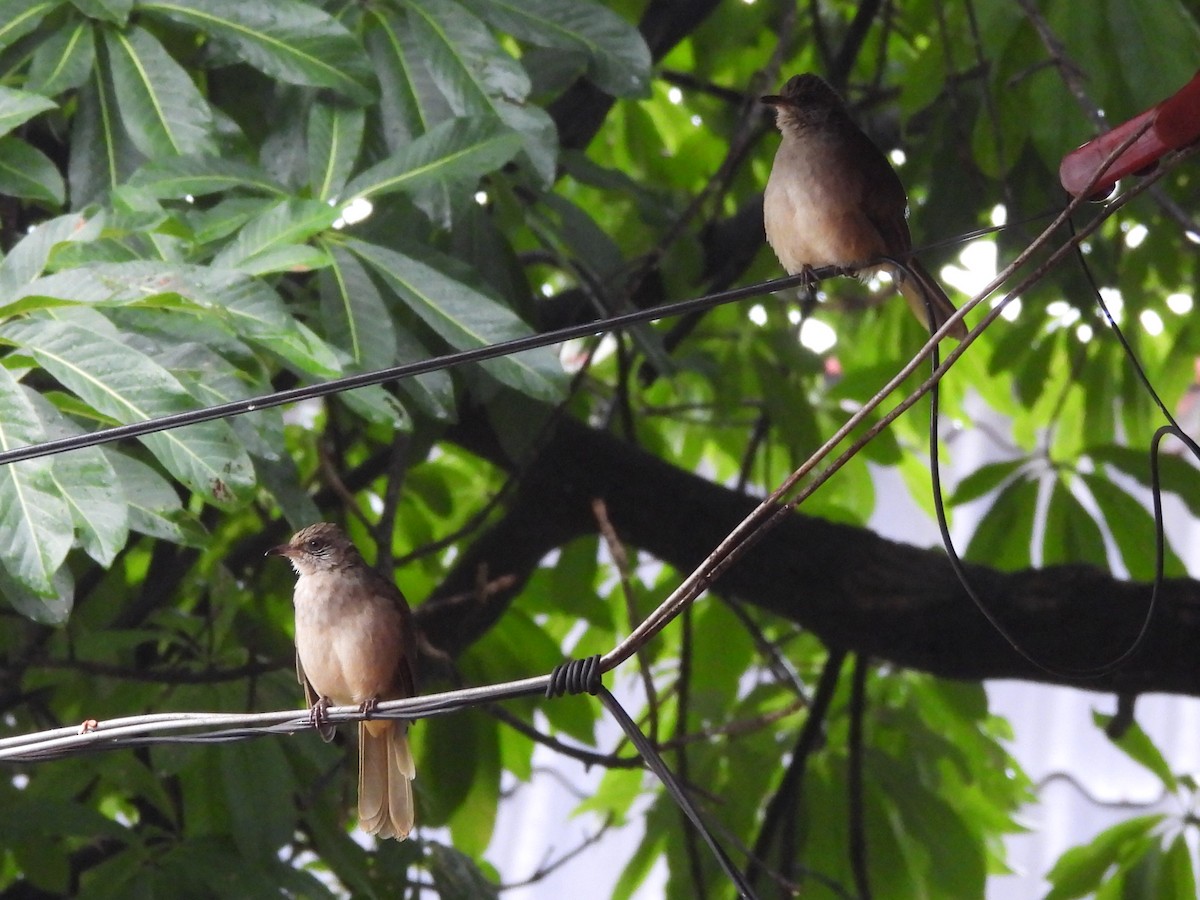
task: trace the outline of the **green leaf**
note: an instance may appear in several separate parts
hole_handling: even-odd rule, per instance
[[[610,768],[604,772],[599,785],[592,793],[581,801],[574,811],[574,816],[586,812],[594,812],[606,816],[613,815],[617,824],[624,824],[634,804],[643,793],[645,778],[645,771],[639,768]]]
[[[436,717],[423,721],[410,734],[416,755],[418,776],[439,788],[424,798],[423,813],[425,821],[432,825],[445,824],[450,825],[456,846],[470,853],[482,853],[490,839],[499,787],[499,744],[496,732],[499,724],[478,710],[467,710],[453,717]]]
[[[57,107],[53,101],[39,94],[0,86],[0,135],[6,134],[21,124],[39,113]]]
[[[1195,491],[1195,470],[1187,461],[1173,454],[1160,452],[1158,459],[1161,489],[1165,492],[1175,493],[1187,507],[1192,516],[1200,518],[1200,492]],[[1085,454],[1097,462],[1108,464],[1128,475],[1147,488],[1151,487],[1150,449],[1135,449],[1110,445],[1086,448]]]
[[[465,738],[465,745],[470,748],[469,757],[473,762],[468,771],[468,789],[462,801],[453,812],[448,823],[455,847],[472,856],[481,857],[492,840],[499,799],[500,777],[499,722],[478,710],[469,710],[458,717],[455,727],[459,740]]]
[[[1121,554],[1123,563],[1133,579],[1151,581],[1155,572],[1153,536],[1155,529],[1153,516],[1139,501],[1106,477],[1097,475],[1083,475],[1082,479],[1103,515],[1105,523]],[[1168,543],[1164,543],[1164,566],[1167,575],[1183,576],[1186,572],[1185,565]]]
[[[10,578],[37,598],[50,599],[58,596],[53,577],[63,563],[71,546],[73,529],[70,510],[53,479],[52,464],[49,459],[39,458],[0,466],[0,563]],[[34,406],[22,387],[5,367],[0,366],[0,451],[29,446],[45,440],[45,431]]]
[[[652,829],[647,828],[644,837],[631,858],[624,867],[612,893],[612,900],[629,900],[644,882],[653,867],[661,862],[667,853],[668,830],[664,828]]]
[[[958,506],[979,498],[997,488],[1024,465],[1026,461],[1022,459],[1017,459],[983,465],[966,476],[956,485],[953,493],[948,502],[952,506]]]
[[[37,200],[57,205],[65,200],[65,188],[60,174],[54,163],[39,150],[13,136],[0,137],[0,194]]]
[[[48,625],[61,625],[67,621],[73,608],[75,587],[74,579],[70,567],[66,565],[62,566],[54,573],[52,589],[50,595],[42,595],[34,592],[25,585],[11,577],[8,571],[0,564],[0,594],[15,610],[33,621]]]
[[[1066,900],[1082,896],[1100,887],[1111,867],[1126,859],[1129,848],[1143,846],[1152,831],[1162,820],[1162,815],[1145,815],[1128,819],[1104,831],[1088,844],[1071,848],[1060,857],[1046,877],[1054,887],[1046,896],[1046,900]]]
[[[144,162],[145,157],[137,148],[123,124],[112,80],[111,66],[95,66],[94,77],[88,80],[79,92],[77,109],[71,133],[71,152],[68,169],[72,206],[77,209],[89,203],[103,199]]]
[[[252,381],[246,373],[204,344],[194,342],[177,344],[156,356],[156,360],[178,378],[200,405],[211,406],[247,399],[270,392],[270,383]],[[279,409],[264,409],[249,415],[239,415],[226,420],[248,452],[254,456],[269,460],[279,459],[284,440],[282,416]]]
[[[287,196],[287,191],[258,167],[236,160],[216,157],[196,156],[183,156],[155,160],[138,170],[130,179],[130,185],[142,188],[157,198],[183,198],[190,195],[196,197],[238,189],[243,189],[268,195]]]
[[[220,760],[225,799],[228,805],[232,837],[241,856],[248,859],[267,859],[288,842],[296,823],[296,808],[293,804],[276,802],[278,798],[287,796],[293,787],[290,766],[278,741],[232,742],[221,749]]]
[[[397,384],[398,389],[429,416],[441,421],[452,421],[456,418],[454,383],[448,371],[438,370],[401,380]],[[432,353],[414,336],[406,330],[398,330],[396,334],[397,347],[396,356],[397,364],[420,361],[429,358]]]
[[[103,215],[86,216],[78,213],[71,213],[42,222],[15,245],[0,264],[0,295],[7,296],[42,273],[53,251],[62,244],[71,241],[90,241],[99,236],[104,222]],[[0,304],[1,311],[5,304]]]
[[[245,225],[234,239],[212,261],[213,268],[238,270],[249,273],[260,273],[287,266],[280,266],[276,255],[280,250],[288,251],[315,235],[330,228],[339,216],[339,210],[320,200],[291,199],[283,201],[257,216]],[[325,256],[320,251],[310,248],[316,256],[309,258],[319,263]]]
[[[881,767],[878,787],[868,787],[870,800],[876,801],[867,806],[868,815],[873,806],[878,811],[873,818],[881,819],[886,816],[903,849],[913,850],[913,838],[919,848],[936,847],[957,861],[954,866],[931,866],[922,879],[943,889],[942,897],[969,897],[983,895],[987,872],[985,852],[969,821],[942,796],[923,784],[916,768],[907,773],[895,765]]]
[[[186,3],[149,1],[138,4],[140,10],[154,16],[163,16],[234,46],[243,61],[269,75],[288,83],[330,88],[360,103],[369,103],[375,98],[374,77],[368,58],[357,41],[342,24],[314,5],[293,0],[260,0],[256,2],[239,2],[235,0],[190,0]]]
[[[1178,790],[1178,783],[1166,760],[1150,738],[1141,728],[1135,720],[1125,728],[1121,737],[1111,740],[1114,744],[1133,760],[1151,771],[1161,782],[1168,793]],[[1113,716],[1094,711],[1092,717],[1095,725],[1106,732]]]
[[[188,285],[180,273],[188,267],[140,261],[91,264],[69,268],[34,280],[16,289],[13,293],[14,299],[31,296],[53,297],[77,303],[119,305],[144,303],[157,296],[184,292]]]
[[[1164,856],[1164,864],[1158,896],[1173,898],[1191,898],[1197,896],[1195,876],[1192,861],[1192,857],[1185,833],[1179,833],[1172,841]]]
[[[553,181],[557,159],[557,130],[543,108],[525,104],[531,86],[528,76],[517,61],[504,52],[485,24],[461,6],[448,0],[414,0],[408,6],[413,35],[420,42],[432,78],[457,116],[469,116],[490,112],[523,136],[523,154],[544,184]]]
[[[321,311],[324,328],[329,340],[349,354],[357,371],[365,371],[387,367],[396,360],[396,335],[390,313],[377,289],[360,262],[344,248],[333,246],[329,250],[332,264],[320,273]]]
[[[378,109],[387,147],[394,153],[438,123],[454,117],[453,111],[434,83],[425,60],[425,55],[408,24],[407,14],[375,6],[369,9],[366,42],[374,67],[380,78],[381,94]]]
[[[87,553],[102,566],[109,567],[128,539],[127,505],[114,469],[98,447],[78,449],[51,457],[51,477],[70,510],[77,539]],[[83,430],[71,420],[61,415],[43,396],[30,393],[30,397],[45,431],[45,439],[52,440],[80,434]]]
[[[133,8],[133,0],[72,0],[72,3],[88,17],[102,21],[107,21],[117,25],[125,25]]]
[[[199,521],[183,507],[178,493],[159,473],[149,466],[123,453],[103,448],[104,453],[116,474],[121,491],[127,504],[129,528],[151,537],[189,546],[200,547],[207,543],[208,536]]]
[[[637,28],[610,9],[589,0],[462,0],[465,6],[497,28],[536,45],[581,53],[587,60],[587,74],[605,92],[618,97],[648,95],[651,70],[651,53]]]
[[[397,191],[413,193],[430,184],[458,180],[474,184],[482,175],[495,171],[511,159],[521,148],[521,137],[497,120],[489,118],[456,119],[444,122],[415,140],[404,149],[360,174],[345,186],[344,197],[369,196]]]
[[[291,457],[282,455],[278,460],[254,460],[260,487],[274,499],[282,515],[294,531],[322,519],[321,513],[303,486],[302,480]]]
[[[192,271],[195,285],[194,296],[225,315],[236,333],[278,355],[300,371],[319,377],[333,377],[342,373],[342,369],[332,349],[306,327],[291,316],[278,293],[260,280],[248,278],[237,272],[197,269]]]
[[[187,73],[170,56],[156,38],[141,28],[135,27],[121,31],[104,30],[104,41],[123,127],[127,130],[135,146],[149,157],[216,153],[212,137],[213,117],[207,102]]]
[[[45,0],[41,2],[34,0],[0,0],[0,49],[10,46],[20,38],[34,30],[48,13],[63,4],[64,0]]]
[[[78,88],[86,82],[91,71],[95,57],[94,32],[87,21],[76,21],[72,25],[54,31],[39,46],[32,58],[25,88],[50,97],[70,89]]]
[[[118,844],[129,837],[126,828],[86,805],[72,801],[36,795],[31,796],[20,793],[5,795],[6,815],[0,818],[0,842],[10,848],[35,835],[53,836],[57,841],[71,835],[87,839],[104,839]]]
[[[349,248],[375,270],[408,307],[454,349],[481,347],[531,334],[529,327],[497,300],[412,257],[388,248],[351,239]],[[561,368],[552,353],[542,348],[482,362],[483,368],[501,382],[536,399],[550,400],[560,396],[562,380]]]
[[[191,229],[193,238],[198,246],[214,243],[228,237],[245,225],[252,218],[274,205],[275,200],[255,197],[232,197],[218,202],[210,208],[201,210],[191,209],[186,215],[186,223]]]
[[[339,193],[349,177],[361,149],[365,117],[362,109],[318,100],[311,106],[308,122],[307,145],[312,196],[326,201]]]
[[[328,264],[328,256],[317,247],[302,243],[292,243],[269,247],[236,264],[235,269],[248,275],[264,275],[272,273],[295,272],[306,272],[320,269]]]
[[[1074,495],[1066,481],[1060,478],[1055,480],[1047,510],[1044,530],[1043,565],[1079,562],[1089,562],[1102,566],[1106,566],[1106,553],[1102,532],[1093,518]]]
[[[106,457],[95,447],[59,455],[54,459],[52,473],[55,484],[68,504],[79,540],[85,552],[101,566],[109,567],[128,539],[128,517],[126,501],[121,493],[115,472]]]
[[[225,331],[262,346],[304,372],[326,378],[342,372],[334,351],[291,316],[277,293],[266,284],[239,271],[170,263],[134,261],[85,265],[36,280],[13,292],[15,309],[22,297],[43,296],[87,304],[152,306],[169,308],[212,317]]]
[[[468,115],[492,110],[494,100],[504,99],[510,102],[520,102],[528,95],[530,88],[529,78],[518,62],[505,51],[480,19],[452,0],[417,0],[409,4],[411,26],[416,33],[424,36],[423,45],[429,53],[428,64],[435,80],[457,115]]]
[[[445,900],[494,900],[500,896],[496,886],[487,880],[472,856],[454,847],[431,841],[426,843],[429,870],[437,896]]]
[[[981,519],[969,543],[964,557],[970,561],[1009,571],[1029,566],[1035,512],[1039,486],[1038,481],[1021,477],[1004,488]]]
[[[46,370],[100,414],[120,423],[141,421],[195,408],[195,403],[177,379],[148,356],[91,324],[102,320],[91,311],[76,309],[68,320],[30,319],[9,324],[4,336],[30,354]],[[175,477],[218,507],[230,507],[249,499],[254,486],[253,470],[247,455],[225,422],[202,423],[145,436],[141,440]]]

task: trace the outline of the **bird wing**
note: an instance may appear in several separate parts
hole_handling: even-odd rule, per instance
[[[907,223],[908,201],[904,187],[887,157],[861,130],[856,128],[851,140],[853,157],[860,165],[862,176],[861,209],[877,230],[890,253],[902,259],[907,257],[912,245],[911,236]]]
[[[396,585],[389,579],[375,570],[371,570],[373,589],[380,595],[390,599],[399,617],[399,629],[402,645],[390,689],[379,699],[401,699],[415,696],[417,692],[417,681],[415,668],[417,657],[416,625],[406,598]]]

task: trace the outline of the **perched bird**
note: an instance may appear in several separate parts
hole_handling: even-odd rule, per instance
[[[321,522],[298,531],[288,543],[268,550],[267,554],[287,557],[298,576],[294,591],[297,674],[323,738],[332,739],[332,728],[320,721],[326,706],[359,704],[366,713],[380,700],[401,699],[415,695],[416,638],[409,605],[397,587],[366,564],[354,545],[336,525]],[[407,722],[379,719],[359,723],[359,827],[382,838],[405,839],[415,823],[411,782],[416,773],[407,738]]]
[[[764,222],[767,239],[783,267],[792,275],[826,265],[855,271],[861,277],[881,269],[891,272],[914,314],[928,329],[931,316],[935,328],[956,312],[946,293],[914,256],[907,221],[908,204],[905,189],[886,157],[853,121],[839,96],[823,79],[810,73],[791,77],[778,95],[763,96],[760,102],[774,107],[782,141],[774,160],[764,196]],[[863,267],[885,255],[907,265],[912,277],[890,265]],[[968,331],[961,319],[949,333],[960,340]]]

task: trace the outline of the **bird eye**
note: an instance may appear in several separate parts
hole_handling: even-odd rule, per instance
[[[323,551],[324,547],[324,542],[317,538],[310,538],[305,543],[306,549],[311,553],[317,554]]]

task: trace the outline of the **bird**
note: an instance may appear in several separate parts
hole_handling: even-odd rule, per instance
[[[853,120],[838,93],[816,74],[800,74],[789,79],[778,94],[762,96],[760,102],[773,108],[782,139],[774,159],[764,195],[764,223],[767,240],[786,272],[796,274],[831,265],[865,277],[881,269],[890,272],[917,319],[927,328],[938,328],[957,310],[942,288],[912,253],[912,242],[907,222],[908,202],[904,187],[889,160]],[[961,340],[968,332],[961,318],[948,333]],[[900,268],[888,264],[870,265],[887,256],[907,266],[910,277]]]
[[[366,715],[379,701],[412,697],[416,692],[416,637],[411,612],[401,590],[366,563],[355,546],[338,526],[324,521],[299,530],[287,543],[270,549],[266,554],[287,557],[298,576],[293,593],[298,675],[316,726],[325,740],[332,740],[333,729],[321,719],[328,705],[359,705]],[[359,723],[359,777],[358,810],[359,826],[370,835],[404,840],[414,827],[415,814],[412,790],[415,768],[407,737],[408,723],[390,719],[367,720]]]

